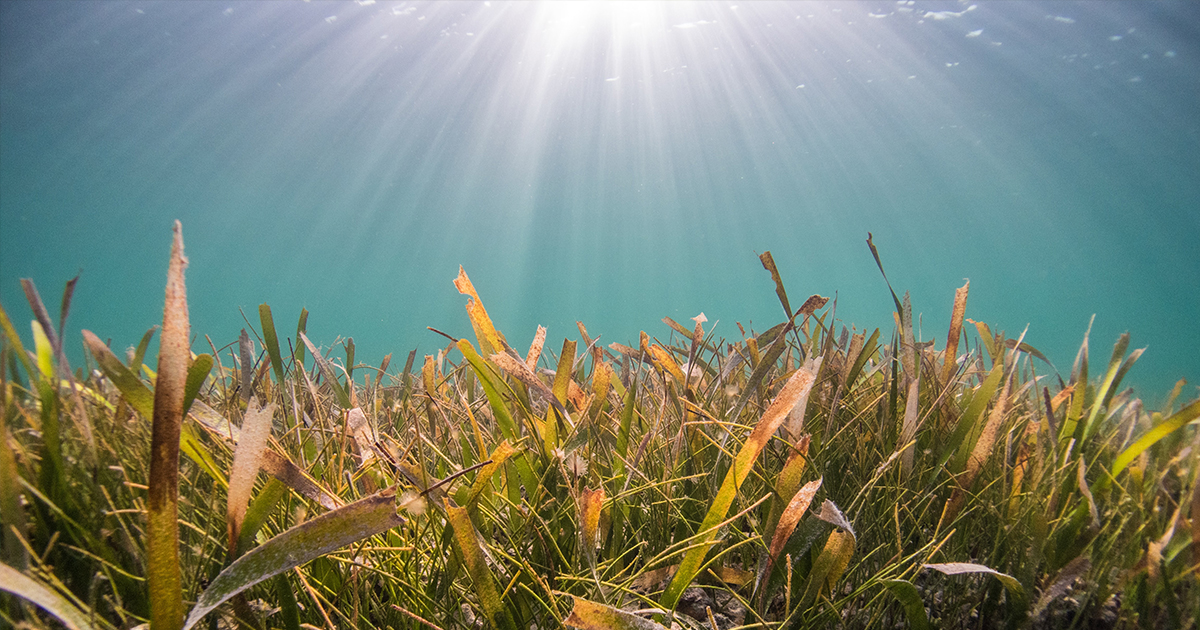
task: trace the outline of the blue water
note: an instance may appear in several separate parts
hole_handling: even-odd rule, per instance
[[[740,338],[735,322],[762,331],[783,315],[757,253],[771,249],[795,304],[811,293],[838,297],[837,317],[848,325],[891,328],[892,301],[864,241],[871,231],[896,290],[911,292],[923,339],[944,339],[955,288],[971,278],[967,316],[1026,339],[1067,374],[1093,313],[1092,357],[1103,364],[1121,331],[1147,351],[1127,381],[1149,400],[1161,399],[1179,378],[1200,381],[1200,4],[1192,2],[900,2],[536,3],[30,2],[0,2],[0,300],[23,332],[28,315],[18,278],[32,277],[55,312],[63,283],[82,270],[68,327],[68,349],[81,360],[79,328],[89,328],[121,349],[160,319],[171,223],[182,220],[190,265],[187,278],[196,352],[230,343],[263,301],[271,304],[281,333],[291,336],[301,307],[311,312],[307,330],[319,345],[353,336],[361,360],[435,353],[446,341],[424,327],[472,337],[453,279],[463,264],[497,324],[519,349],[545,324],[552,349],[582,321],[605,342],[636,342],[639,330],[666,338],[665,315],[683,322],[703,311],[722,337]]]

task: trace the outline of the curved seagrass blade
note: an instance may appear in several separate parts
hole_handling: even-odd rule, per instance
[[[6,564],[0,563],[0,590],[10,592],[35,604],[47,611],[66,627],[72,630],[84,630],[93,626],[87,615],[67,599],[40,581],[30,577]]]
[[[404,519],[395,512],[395,488],[389,488],[378,493],[324,514],[286,531],[247,553],[224,569],[200,596],[184,624],[184,630],[193,627],[209,612],[224,602],[253,585],[347,545],[385,531],[403,523]]]

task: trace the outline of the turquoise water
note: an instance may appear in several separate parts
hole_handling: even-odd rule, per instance
[[[1200,5],[1193,2],[1046,2],[562,3],[0,2],[0,299],[24,332],[28,315],[18,278],[33,277],[54,312],[63,283],[82,270],[68,327],[68,347],[80,361],[80,327],[125,348],[160,319],[172,220],[182,220],[190,264],[187,279],[196,352],[231,343],[262,301],[272,305],[279,329],[290,336],[301,307],[311,312],[307,330],[319,345],[353,336],[362,361],[436,352],[445,342],[425,326],[471,337],[463,303],[451,282],[463,264],[499,326],[519,349],[545,324],[552,349],[582,321],[605,342],[635,342],[639,331],[666,338],[665,315],[683,322],[703,311],[722,337],[741,338],[735,322],[763,331],[783,314],[755,254],[771,249],[795,304],[811,293],[838,297],[837,316],[847,325],[891,328],[892,301],[864,242],[871,231],[896,291],[910,290],[924,339],[944,338],[955,288],[972,280],[967,316],[1026,339],[1067,374],[1093,313],[1092,357],[1103,364],[1121,331],[1147,351],[1128,380],[1149,400],[1161,399],[1178,378],[1200,379]]]

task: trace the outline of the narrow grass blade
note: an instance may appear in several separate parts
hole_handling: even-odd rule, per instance
[[[796,405],[806,401],[820,366],[820,358],[816,361],[798,370],[793,374],[762,417],[735,458],[696,535],[696,543],[685,555],[676,574],[664,592],[660,602],[665,609],[673,610],[683,592],[696,576],[712,543],[717,535],[717,525],[723,521],[740,487],[748,476],[759,454]]]
[[[481,606],[492,627],[496,630],[516,630],[517,627],[509,612],[502,604],[494,575],[488,565],[482,548],[466,508],[455,507],[447,501],[445,504],[450,524],[453,529],[455,543],[462,557],[464,566],[473,584]]]
[[[30,601],[45,610],[52,615],[66,627],[72,630],[89,630],[94,627],[88,615],[67,599],[45,584],[28,576],[5,564],[0,563],[0,589]]]
[[[666,627],[651,620],[643,618],[626,611],[609,606],[574,597],[574,605],[570,616],[562,623],[583,630],[666,630]]]
[[[893,594],[902,605],[911,630],[926,630],[930,628],[928,617],[924,605],[916,588],[912,583],[906,580],[892,579],[894,580],[883,580],[882,584]]]
[[[229,476],[229,488],[227,496],[227,532],[230,555],[236,556],[241,527],[261,463],[263,451],[270,436],[275,405],[271,404],[259,409],[252,403],[244,418],[239,439],[237,443]]]
[[[183,623],[182,588],[178,552],[178,526],[177,515],[180,435],[188,370],[191,358],[189,346],[190,331],[184,275],[187,263],[184,251],[181,224],[176,220],[169,267],[153,409],[150,473],[147,506],[147,577],[151,608],[151,630],[176,630]]]
[[[200,596],[188,617],[184,629],[192,628],[213,609],[251,586],[345,546],[386,531],[403,523],[404,519],[396,513],[394,487],[378,493],[324,514],[284,532],[242,556],[219,573]]]
[[[271,310],[268,304],[264,303],[259,305],[260,322],[263,334],[263,341],[278,384],[284,384],[284,373],[282,357],[278,338]]]
[[[924,568],[932,569],[947,575],[956,575],[968,573],[984,573],[996,577],[1013,596],[1019,599],[1024,599],[1025,595],[1023,586],[1016,578],[983,565],[971,563],[936,563],[934,564],[923,564]]]
[[[62,333],[67,327],[67,313],[71,313],[71,299],[74,294],[74,287],[79,281],[79,273],[76,276],[67,281],[67,286],[62,289],[62,304],[59,309],[59,343],[62,343]],[[62,352],[61,345],[58,352]]]

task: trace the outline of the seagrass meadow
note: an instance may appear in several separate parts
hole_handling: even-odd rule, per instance
[[[464,295],[473,338],[452,338],[435,354],[357,363],[352,339],[319,348],[307,337],[304,311],[293,334],[264,303],[238,339],[222,346],[188,327],[182,229],[176,223],[162,324],[127,351],[109,349],[101,331],[83,331],[86,365],[68,366],[62,332],[74,285],[68,283],[56,326],[31,280],[23,283],[32,311],[32,349],[16,333],[25,307],[0,310],[3,446],[0,450],[0,515],[3,519],[2,625],[20,628],[501,628],[1004,628],[1195,627],[1200,613],[1200,453],[1197,427],[1200,405],[1182,380],[1159,410],[1147,409],[1120,384],[1143,352],[1129,349],[1129,338],[1083,341],[1070,374],[1057,374],[1026,341],[967,318],[969,283],[956,292],[949,331],[936,341],[917,341],[908,296],[894,293],[895,321],[883,328],[847,330],[827,297],[790,298],[769,251],[760,257],[782,304],[777,326],[717,339],[701,313],[692,322],[648,321],[638,343],[601,345],[580,322],[580,341],[548,345],[544,328],[524,354],[511,347],[483,306],[488,287],[475,287],[461,268],[453,286]],[[869,237],[867,246],[883,274],[881,255]],[[157,333],[159,357],[146,356]]]

